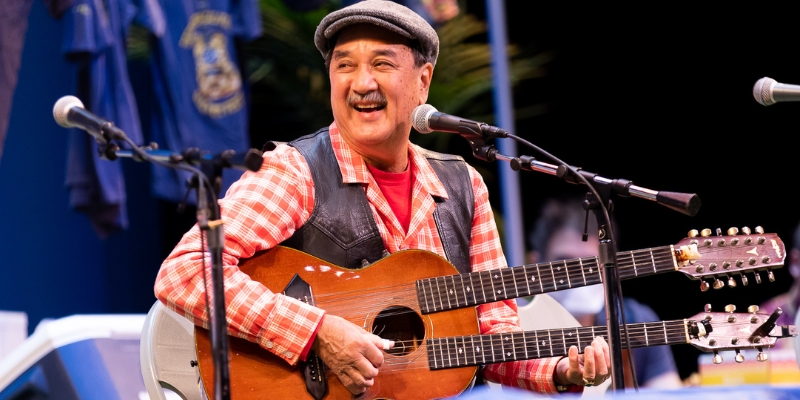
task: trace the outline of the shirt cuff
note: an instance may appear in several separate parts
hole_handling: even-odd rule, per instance
[[[299,357],[300,361],[306,361],[308,354],[312,347],[320,327],[324,319],[324,315],[322,315],[312,335],[308,341],[304,349],[301,353]]]

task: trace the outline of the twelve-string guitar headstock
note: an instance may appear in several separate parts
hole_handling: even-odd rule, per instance
[[[765,271],[769,282],[775,282],[775,276],[771,270],[783,266],[786,257],[785,244],[775,233],[765,233],[762,227],[758,226],[753,230],[745,226],[740,230],[734,227],[727,230],[727,235],[722,235],[722,231],[718,228],[715,235],[708,229],[690,231],[687,237],[675,246],[679,261],[677,269],[690,277],[702,280],[700,290],[706,292],[709,288],[720,289],[727,286],[735,288],[738,284],[734,277],[739,274],[742,286],[747,286],[750,282],[745,272],[752,272],[756,284],[762,283],[761,273]]]

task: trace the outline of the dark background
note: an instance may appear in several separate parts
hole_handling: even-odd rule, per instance
[[[751,93],[754,82],[765,75],[785,83],[800,83],[797,33],[787,24],[771,23],[762,10],[686,6],[679,9],[578,6],[571,3],[506,1],[509,42],[529,52],[552,51],[555,56],[544,77],[523,82],[514,92],[515,105],[545,104],[550,112],[517,121],[513,132],[567,162],[608,178],[630,179],[636,185],[653,190],[696,193],[703,203],[697,215],[691,218],[640,198],[615,198],[619,250],[632,250],[678,243],[691,229],[763,226],[766,231],[777,233],[788,245],[800,214],[795,207],[794,129],[800,104],[784,103],[766,107],[757,104]],[[61,23],[48,16],[41,2],[34,1],[0,171],[0,269],[0,309],[27,312],[30,332],[42,319],[93,313],[146,313],[155,300],[151,288],[161,261],[182,232],[193,222],[193,214],[176,215],[173,204],[163,204],[149,195],[149,165],[124,161],[129,200],[130,229],[105,239],[98,238],[85,216],[70,209],[63,183],[67,133],[52,120],[52,106],[59,97],[74,93],[74,66],[65,61],[60,51]],[[651,305],[663,320],[694,317],[708,302],[717,310],[734,303],[740,311],[788,288],[792,280],[784,267],[776,271],[777,282],[750,285],[700,293],[699,282],[676,272],[624,282],[624,293]],[[546,196],[567,193],[583,194],[583,188],[540,173],[524,172],[519,175],[522,191],[522,215],[503,218],[522,218],[529,227]],[[683,378],[694,370],[698,351],[689,345],[673,347]],[[133,84],[140,93],[149,84],[145,66],[135,61],[131,66]],[[484,18],[485,2],[468,0],[466,11]],[[504,162],[491,164],[469,159],[496,175],[496,168],[509,168]],[[497,180],[488,179],[494,203],[500,202]],[[533,150],[518,146],[519,153],[539,157]],[[781,10],[771,9],[768,14],[780,17]]]
[[[765,75],[784,83],[800,83],[800,53],[797,49],[798,32],[784,25],[757,21],[758,10],[751,7],[717,9],[712,7],[648,8],[615,8],[605,5],[588,7],[566,2],[506,2],[509,41],[532,51],[554,51],[546,78],[526,82],[514,91],[516,105],[538,100],[550,105],[550,113],[516,122],[516,133],[564,161],[607,178],[631,179],[633,184],[653,190],[697,193],[703,204],[694,218],[639,198],[615,199],[619,250],[632,250],[678,243],[691,229],[763,226],[766,232],[776,232],[790,247],[794,228],[800,219],[796,199],[795,130],[800,104],[780,103],[765,107],[755,102],[751,87]],[[735,304],[740,312],[789,287],[792,279],[785,268],[776,271],[777,282],[756,284],[749,273],[750,285],[701,293],[698,282],[678,273],[625,281],[623,292],[647,303],[665,320],[692,317],[707,303],[720,312],[726,304]],[[529,171],[520,175],[526,226],[530,226],[545,195],[566,192],[585,193],[584,187],[570,185],[552,176]],[[690,346],[672,346],[684,378],[696,367],[695,356],[700,353]],[[469,1],[469,9],[480,14],[484,2]],[[531,150],[517,147],[521,154],[539,155]]]

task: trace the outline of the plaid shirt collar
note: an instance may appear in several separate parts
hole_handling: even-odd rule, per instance
[[[353,151],[350,147],[342,138],[334,121],[329,128],[329,132],[333,150],[337,159],[343,179],[343,183],[357,183],[368,184],[370,175],[362,157]],[[411,163],[413,163],[414,178],[424,189],[428,193],[433,196],[447,199],[448,195],[443,185],[435,173],[425,157],[420,154],[418,146],[409,141],[409,158]]]

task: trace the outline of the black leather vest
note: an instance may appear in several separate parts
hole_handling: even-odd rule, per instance
[[[344,184],[326,127],[315,133],[301,137],[289,143],[303,155],[310,168],[315,188],[315,205],[309,220],[281,245],[297,249],[341,267],[355,269],[383,258],[385,249],[362,184]],[[434,218],[448,261],[456,267],[459,272],[470,272],[469,253],[472,220],[474,213],[474,197],[466,163],[461,157],[424,150],[423,153],[446,189],[449,199],[433,198],[437,202]]]

